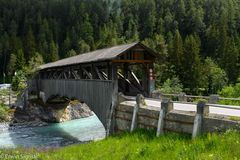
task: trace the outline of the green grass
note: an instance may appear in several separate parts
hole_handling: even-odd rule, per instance
[[[0,153],[7,155],[17,155],[21,154],[30,157],[32,157],[28,155],[36,155],[39,159],[50,160],[86,160],[120,160],[153,159],[173,160],[171,159],[186,160],[193,160],[197,159],[208,160],[221,160],[230,159],[228,160],[240,159],[240,133],[236,131],[228,131],[222,134],[209,134],[199,137],[193,141],[190,136],[169,133],[157,138],[155,135],[155,131],[138,130],[138,131],[132,134],[126,133],[119,135],[113,136],[101,141],[88,143],[88,144],[75,145],[52,150],[45,151],[27,150],[22,149],[8,150],[4,150],[0,151]]]

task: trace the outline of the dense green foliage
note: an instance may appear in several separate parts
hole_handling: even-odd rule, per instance
[[[227,84],[234,84],[239,76],[240,68],[240,53],[240,3],[236,0],[120,0],[52,0],[48,1],[44,0],[26,0],[22,1],[14,0],[8,1],[4,0],[0,0],[0,78],[5,74],[11,77],[15,71],[24,68],[32,68],[34,57],[40,58],[39,63],[55,61],[59,59],[96,49],[123,43],[128,43],[134,41],[141,41],[157,51],[163,56],[162,60],[156,63],[157,82],[160,86],[169,78],[178,77],[183,85],[184,91],[199,94],[199,88],[204,90],[205,94],[215,93]],[[213,63],[204,60],[207,56]],[[220,82],[219,77],[223,77]]]
[[[10,90],[8,89],[1,89],[0,92],[0,122],[8,121],[9,119],[10,114],[11,116],[11,110],[10,112],[9,106],[6,105],[6,102],[8,105],[9,97]],[[11,90],[11,94],[13,95],[14,94]]]
[[[228,97],[232,98],[230,97],[240,98],[240,82],[238,83],[236,83],[233,87],[232,85],[230,86],[224,87],[221,92],[219,92],[220,95],[224,97]]]
[[[239,82],[234,85],[227,86],[222,89],[219,93],[222,97],[234,98],[238,98],[240,99],[240,82]],[[235,100],[222,100],[218,103],[223,104],[232,105],[236,105],[240,106],[240,100],[237,101]]]
[[[12,89],[15,91],[21,91],[25,88],[27,84],[26,83],[27,79],[26,78],[25,72],[21,71],[23,70],[18,70],[20,71],[17,71],[13,77],[12,82]]]
[[[9,109],[8,108],[8,107],[3,104],[0,103],[0,122],[3,121],[5,121],[7,118]]]
[[[44,160],[71,160],[82,159],[91,160],[96,159],[113,160],[121,160],[152,159],[150,160],[159,159],[167,160],[184,159],[190,159],[194,160],[196,159],[211,160],[218,159],[223,160],[238,159],[240,156],[240,150],[239,146],[240,140],[240,132],[231,131],[221,134],[211,134],[205,135],[194,140],[192,140],[190,136],[186,136],[182,135],[169,133],[165,135],[158,138],[155,135],[155,131],[147,131],[141,130],[132,134],[126,133],[121,135],[113,136],[101,141],[88,143],[89,144],[75,145],[54,150],[46,151],[40,151],[30,150],[24,151],[24,149],[8,150],[4,150],[0,151],[3,155],[22,155],[26,157],[25,159],[33,159],[31,155],[35,155],[34,156]]]
[[[176,77],[171,78],[173,79],[167,79],[160,88],[162,88],[159,90],[163,93],[174,94],[181,93],[182,91],[182,87],[183,87],[181,83],[180,85],[179,79]]]

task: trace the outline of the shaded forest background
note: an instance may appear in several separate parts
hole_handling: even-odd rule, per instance
[[[158,86],[174,86],[179,85],[185,92],[195,94],[208,94],[217,92],[227,85],[237,83],[240,73],[240,2],[237,0],[120,0],[28,0],[20,1],[18,0],[0,0],[0,82],[9,81],[16,71],[32,70],[38,65],[100,48],[137,41],[140,41],[157,51],[161,55],[162,59],[155,63]]]

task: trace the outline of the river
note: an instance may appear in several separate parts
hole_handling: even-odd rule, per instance
[[[84,143],[89,141],[102,139],[105,138],[105,130],[102,124],[96,115],[90,117],[59,123],[49,124],[48,126],[38,127],[29,127],[17,128],[13,129],[9,128],[1,129],[0,132],[0,148],[6,148],[27,147],[39,147],[48,148],[59,147],[77,143]]]

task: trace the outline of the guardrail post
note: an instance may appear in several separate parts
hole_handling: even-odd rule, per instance
[[[219,100],[219,95],[210,95],[209,102],[209,103],[214,104],[216,104]]]
[[[158,99],[162,100],[163,95],[160,91],[156,90],[152,92],[151,95],[152,98]]]
[[[157,129],[157,133],[156,135],[158,136],[164,134],[164,120],[166,116],[166,114],[172,110],[173,110],[173,105],[172,101],[171,103],[169,99],[163,99],[161,103],[161,108],[160,110],[158,124]]]
[[[118,94],[118,104],[122,103],[122,102],[126,101],[126,98],[125,98],[123,93],[121,92],[119,93]]]
[[[193,131],[192,134],[192,138],[194,138],[202,133],[202,129],[203,119],[204,115],[207,115],[209,112],[209,106],[206,106],[206,102],[202,101],[198,102],[197,106],[197,110],[196,115],[194,121]]]
[[[186,102],[187,101],[187,97],[185,92],[184,94],[183,92],[178,95],[178,100],[182,102]]]
[[[133,113],[131,126],[130,131],[131,132],[133,132],[137,126],[137,116],[139,108],[144,105],[144,99],[143,95],[139,94],[138,94],[136,98],[136,105],[134,107]]]

